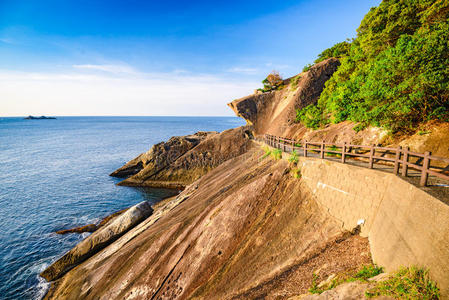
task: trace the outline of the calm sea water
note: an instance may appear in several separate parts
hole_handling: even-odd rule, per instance
[[[44,294],[48,286],[38,275],[44,268],[88,235],[86,234],[55,235],[54,231],[94,222],[111,213],[145,200],[155,202],[173,193],[173,191],[160,189],[141,189],[115,186],[119,180],[107,175],[140,153],[148,150],[152,144],[166,140],[173,135],[183,135],[202,130],[215,130],[219,131],[243,125],[242,119],[231,117],[61,117],[56,120],[25,120],[21,118],[0,118],[0,299],[40,299]]]

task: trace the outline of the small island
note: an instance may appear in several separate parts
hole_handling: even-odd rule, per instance
[[[37,117],[29,115],[29,116],[23,119],[32,120],[41,120],[56,119],[55,117],[49,117],[43,116]]]

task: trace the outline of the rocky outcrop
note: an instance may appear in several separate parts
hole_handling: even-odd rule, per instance
[[[330,58],[311,67],[309,71],[298,74],[299,78],[296,83],[292,83],[296,80],[289,80],[290,84],[281,90],[264,93],[258,93],[239,99],[235,100],[228,104],[233,109],[237,116],[244,118],[249,124],[253,125],[256,134],[264,134],[266,133],[281,136],[286,136],[297,130],[301,125],[295,123],[296,115],[296,109],[302,108],[310,104],[316,104],[326,82],[336,70],[340,63],[336,58]]]
[[[143,167],[139,172],[119,183],[118,185],[182,188],[191,183],[226,160],[240,155],[246,151],[252,138],[251,131],[248,127],[241,127],[227,130],[220,133],[205,133],[182,137],[173,137],[168,142],[155,145],[148,153],[141,155],[114,173],[122,174],[140,163]]]
[[[289,174],[289,165],[285,160],[275,161],[268,158],[262,159],[263,152],[255,148],[246,154],[226,161],[187,187],[180,195],[164,204],[161,213],[157,209],[153,215],[112,244],[72,270],[54,284],[47,297],[53,299],[182,299],[190,298],[207,299],[229,299],[236,297],[243,299],[246,291],[271,283],[281,273],[283,283],[270,289],[270,294],[283,298],[306,292],[312,279],[309,271],[303,285],[297,285],[295,274],[288,271],[294,266],[301,266],[334,244],[342,245],[340,225],[325,213],[302,187],[301,182]],[[352,257],[370,257],[366,249],[354,251]],[[316,258],[317,267],[324,267],[326,260]]]
[[[216,135],[218,132],[198,132],[194,134],[185,136],[176,136],[171,138],[166,142],[162,142],[155,145],[147,152],[140,155],[112,173],[111,172],[110,176],[122,178],[134,175],[145,169],[145,171],[138,177],[150,177],[169,165],[175,161],[189,150],[196,146],[208,136]]]
[[[42,272],[40,275],[48,281],[52,281],[59,278],[71,269],[107,246],[150,215],[152,214],[152,209],[149,203],[145,201],[138,204],[130,208],[125,212],[120,215],[85,239]]]
[[[98,229],[105,225],[111,220],[115,218],[127,210],[129,208],[126,208],[109,215],[104,218],[97,224],[88,224],[86,225],[73,228],[55,231],[57,232],[54,233],[61,234],[76,233],[93,232]]]

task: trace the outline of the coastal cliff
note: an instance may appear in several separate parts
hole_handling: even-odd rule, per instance
[[[119,234],[105,246],[85,256],[77,250],[90,243],[89,237],[42,273],[53,283],[45,299],[286,299],[304,296],[317,281],[325,282],[337,274],[350,274],[367,265],[381,262],[389,273],[402,265],[432,266],[431,275],[440,283],[443,295],[449,293],[449,283],[444,279],[447,241],[434,245],[429,241],[447,231],[447,223],[441,222],[441,229],[433,228],[425,215],[436,213],[441,221],[449,218],[449,208],[433,197],[405,182],[345,165],[343,172],[338,163],[321,163],[305,159],[296,164],[283,159],[269,157],[254,137],[267,132],[297,138],[315,138],[366,143],[380,143],[386,139],[383,129],[371,127],[355,133],[353,123],[344,122],[313,131],[294,121],[295,110],[316,100],[326,80],[338,66],[338,60],[329,58],[303,74],[296,84],[290,78],[282,90],[255,94],[232,102],[229,106],[248,121],[248,125],[220,132],[202,132],[182,137],[174,137],[153,147],[113,172],[111,176],[126,177],[120,185],[170,187],[185,189],[177,196],[163,201],[154,207],[153,213]],[[439,151],[445,151],[445,140],[437,137],[447,135],[445,124],[435,124],[430,134],[409,136],[401,142],[414,140],[417,147],[427,140],[428,147],[443,143]],[[333,292],[338,297],[362,297],[371,284],[341,286]],[[423,220],[411,230],[394,219],[398,215],[412,223],[415,219]],[[378,238],[386,234],[382,225],[389,223],[396,233],[387,239]],[[388,214],[396,204],[411,214]],[[394,190],[399,187],[404,191],[402,201],[397,201]],[[389,186],[381,196],[374,193],[382,185]],[[353,183],[336,174],[346,174],[348,179],[359,173]],[[427,253],[441,253],[430,260]],[[363,177],[363,188],[356,182]],[[419,209],[415,205],[424,205],[427,209]],[[429,229],[429,235],[418,234]],[[76,259],[63,259],[74,254]],[[359,220],[367,221],[360,227]]]
[[[183,188],[223,162],[246,152],[252,137],[252,130],[250,126],[245,126],[227,130],[220,133],[214,132],[201,132],[191,135],[180,137],[172,137],[169,141],[160,143],[155,145],[146,153],[140,155],[112,173],[111,176],[122,177],[130,176],[118,184],[120,185],[158,187]]]

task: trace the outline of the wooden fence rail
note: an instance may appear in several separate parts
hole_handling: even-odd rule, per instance
[[[355,157],[359,157],[368,159],[369,168],[373,168],[375,163],[384,162],[393,164],[393,172],[398,176],[400,168],[402,176],[408,176],[408,169],[413,169],[421,171],[420,186],[426,186],[430,175],[449,181],[449,158],[434,156],[429,152],[419,153],[410,151],[408,147],[400,147],[395,148],[389,147],[381,147],[374,145],[357,145],[345,143],[339,144],[322,141],[320,142],[313,142],[305,140],[299,141],[266,134],[261,140],[271,147],[280,149],[285,152],[302,151],[305,158],[310,153],[319,154],[321,159],[325,159],[325,155],[341,156],[341,162],[345,163],[348,158]],[[432,161],[438,161],[440,166],[432,165]],[[439,167],[442,165],[447,163],[446,167]]]

